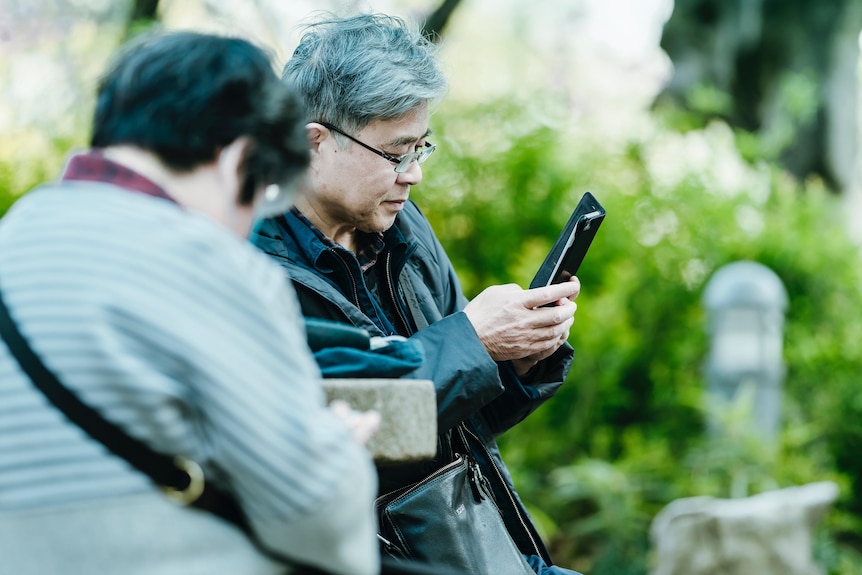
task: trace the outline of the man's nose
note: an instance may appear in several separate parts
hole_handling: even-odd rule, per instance
[[[410,185],[418,185],[422,179],[422,169],[419,163],[414,160],[405,171],[398,174],[397,182]]]

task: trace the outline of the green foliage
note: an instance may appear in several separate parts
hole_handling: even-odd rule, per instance
[[[78,138],[65,138],[51,137],[33,129],[24,129],[13,133],[0,136],[0,217],[24,193],[40,183],[56,178],[68,151],[83,144],[83,134]]]
[[[571,340],[577,355],[568,381],[554,399],[503,438],[502,446],[521,490],[560,561],[595,575],[649,572],[648,526],[655,513],[674,498],[696,495],[727,497],[826,479],[840,483],[843,501],[827,520],[817,553],[831,574],[859,573],[862,565],[851,546],[862,533],[856,513],[862,510],[862,419],[862,388],[856,384],[862,361],[862,327],[854,312],[862,307],[862,277],[858,249],[846,236],[841,204],[817,181],[798,183],[773,165],[745,163],[734,145],[738,136],[723,124],[691,125],[685,134],[656,125],[649,135],[615,150],[587,134],[544,127],[515,105],[497,102],[483,107],[441,111],[433,122],[443,150],[427,165],[425,182],[414,193],[451,256],[469,296],[494,283],[514,282],[526,286],[583,191],[592,190],[609,212],[579,274],[583,286]],[[716,269],[735,260],[756,260],[775,270],[786,286],[790,299],[785,336],[786,386],[784,430],[776,447],[768,449],[734,424],[720,440],[705,438],[702,395],[707,344],[701,298],[705,284]]]
[[[49,101],[39,107],[39,114],[19,114],[20,102],[10,99],[10,118],[16,119],[0,130],[0,217],[24,193],[40,183],[57,177],[69,152],[87,147],[97,82],[106,67],[106,63],[125,34],[134,35],[145,30],[145,22],[133,22],[127,30],[126,23],[118,21],[118,13],[106,5],[92,12],[83,3],[67,10],[62,21],[70,24],[65,32],[40,35],[34,42],[18,45],[12,41],[0,62],[0,81],[11,82],[10,70],[16,62],[20,67],[31,61],[51,62],[55,65],[32,76],[39,78],[38,87],[30,96],[34,101],[43,98]],[[55,98],[46,97],[52,90],[64,94],[58,104]]]
[[[762,123],[759,134],[740,128],[734,128],[737,148],[744,158],[751,162],[763,161],[780,162],[784,154],[797,144],[796,140],[803,131],[811,129],[817,121],[818,107],[821,101],[820,84],[816,73],[809,68],[800,72],[791,70],[776,75],[773,106],[768,117]],[[660,97],[655,107],[656,112],[668,126],[676,130],[685,132],[702,128],[714,118],[730,120],[738,117],[734,110],[739,103],[734,101],[731,95],[712,84],[700,83],[688,89],[680,104],[666,94]]]

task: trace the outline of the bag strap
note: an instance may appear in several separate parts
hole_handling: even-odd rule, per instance
[[[135,468],[149,477],[175,502],[182,505],[191,505],[215,514],[248,532],[248,526],[241,512],[233,500],[206,482],[200,466],[194,461],[183,456],[170,456],[155,451],[105,419],[96,411],[84,403],[47,368],[20,332],[7,307],[0,292],[0,335],[24,372],[38,389],[65,415],[68,420],[82,429],[93,439],[101,443],[114,454],[124,459]]]
[[[470,445],[465,434],[466,428],[466,420],[460,422],[457,426],[451,428],[439,436],[439,448],[442,455],[443,465],[455,460],[456,453],[471,456],[471,452]]]
[[[0,289],[0,335],[25,373],[39,390],[74,424],[86,431],[90,437],[106,446],[111,452],[125,460],[160,486],[167,496],[180,505],[189,505],[215,515],[234,524],[244,532],[259,551],[269,557],[292,567],[294,575],[329,575],[326,571],[300,563],[277,552],[263,547],[233,498],[206,482],[200,466],[190,459],[180,456],[171,456],[159,453],[103,418],[99,413],[84,403],[47,368],[20,332],[4,301]]]

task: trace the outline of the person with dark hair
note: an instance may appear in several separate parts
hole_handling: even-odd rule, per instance
[[[334,17],[310,25],[284,69],[283,80],[300,91],[307,107],[307,130],[312,156],[308,188],[291,210],[260,223],[251,240],[279,263],[293,280],[304,315],[354,324],[377,336],[400,335],[421,344],[427,358],[423,366],[405,376],[432,380],[436,388],[440,445],[436,459],[412,465],[379,467],[380,494],[397,493],[453,461],[453,450],[466,450],[492,488],[508,532],[517,547],[506,573],[573,573],[555,565],[515,491],[494,439],[526,417],[561,387],[574,354],[567,341],[581,284],[576,280],[526,291],[513,284],[489,287],[469,302],[463,295],[450,261],[424,216],[410,198],[411,186],[421,183],[423,166],[435,150],[429,128],[429,107],[445,93],[446,81],[436,60],[436,47],[403,19],[379,14],[363,14],[345,18]],[[398,541],[386,540],[386,548],[403,550]],[[427,515],[447,513],[444,508],[428,510]]]
[[[308,164],[304,108],[296,93],[279,80],[266,53],[245,40],[185,32],[153,35],[133,43],[117,57],[99,85],[90,151],[71,156],[59,181],[40,186],[17,201],[0,223],[0,367],[0,562],[8,573],[265,575],[298,572],[295,564],[339,574],[374,575],[380,566],[372,507],[377,485],[371,457],[361,445],[377,427],[376,415],[327,408],[318,369],[307,347],[296,296],[281,270],[245,240],[253,219],[285,211]],[[156,466],[141,462],[166,458],[184,480],[175,485],[155,481]],[[56,401],[50,389],[68,390],[75,401]],[[174,504],[159,487],[186,504]]]

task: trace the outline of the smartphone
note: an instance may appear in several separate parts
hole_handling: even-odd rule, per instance
[[[582,197],[570,217],[567,223],[530,284],[530,289],[567,281],[576,274],[606,214],[605,210],[590,192],[586,192]]]

